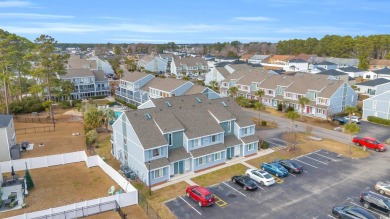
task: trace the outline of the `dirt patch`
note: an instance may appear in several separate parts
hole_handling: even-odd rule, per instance
[[[123,208],[121,208],[124,213],[127,214],[127,218],[130,219],[147,219],[149,218],[144,211],[139,205],[134,205]],[[83,218],[94,219],[119,219],[121,218],[118,213],[119,212],[113,211],[109,211],[103,213],[90,216]]]
[[[81,151],[86,149],[84,130],[84,124],[77,122],[57,122],[56,125],[56,130],[51,132],[47,132],[31,133],[25,134],[21,131],[17,131],[16,136],[16,141],[19,143],[26,140],[29,142],[34,144],[33,150],[26,151],[21,153],[22,158],[26,158],[44,156],[56,154],[67,153],[77,151]],[[48,126],[50,124],[28,123],[15,123],[15,129],[24,128],[35,127],[39,127],[44,125]],[[81,134],[78,136],[72,136],[72,133],[76,133],[76,132]],[[37,146],[42,143],[45,145],[42,147]]]
[[[107,192],[110,187],[114,185],[118,191],[119,187],[101,168],[97,167],[87,168],[85,162],[80,162],[78,163],[70,164],[45,168],[34,169],[30,170],[35,186],[33,190],[29,191],[29,195],[24,200],[28,207],[23,209],[0,213],[0,218],[4,218],[21,214],[31,212],[57,207],[73,203],[107,196]],[[23,176],[25,172],[19,170],[18,175]]]

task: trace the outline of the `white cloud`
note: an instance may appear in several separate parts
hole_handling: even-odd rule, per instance
[[[256,17],[237,17],[233,18],[236,20],[247,21],[274,21],[275,19],[268,17],[258,16],[254,16]]]
[[[0,4],[0,8],[4,8],[17,7],[27,7],[32,6],[32,3],[28,1],[1,1]]]
[[[26,13],[0,13],[0,18],[10,18],[29,19],[70,19],[75,17],[73,16],[58,15],[44,14]]]

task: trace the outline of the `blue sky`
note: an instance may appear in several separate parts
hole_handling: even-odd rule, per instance
[[[203,43],[226,42],[237,40],[244,42],[260,41],[273,42],[287,39],[315,37],[320,38],[326,34],[353,35],[390,34],[390,1],[386,0],[243,0],[228,1],[216,0],[147,0],[137,1],[133,0],[111,1],[96,0],[92,1],[80,0],[54,0],[18,1],[0,0],[0,28],[33,40],[41,34],[46,34],[55,38],[58,42],[67,43],[136,43],[140,42],[149,43],[164,43],[173,41],[177,43]]]

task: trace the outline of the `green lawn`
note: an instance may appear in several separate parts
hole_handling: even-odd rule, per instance
[[[191,180],[199,185],[204,186],[210,186],[223,181],[228,180],[233,176],[235,175],[239,175],[244,174],[248,167],[245,166],[241,164],[237,164],[231,166],[214,171],[210,173],[204,174],[191,179]]]

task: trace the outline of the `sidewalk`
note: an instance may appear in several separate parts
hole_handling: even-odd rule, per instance
[[[177,176],[169,180],[165,183],[155,186],[152,187],[152,191],[155,191],[162,188],[184,181],[188,182],[192,182],[190,179],[195,177],[215,171],[227,167],[237,164],[242,164],[246,166],[248,166],[249,165],[244,162],[246,161],[266,155],[274,152],[274,150],[270,149],[265,149],[267,150],[262,150],[257,153],[256,155],[248,157],[240,157],[234,158],[225,162],[225,164],[221,165],[196,173],[191,172]]]

